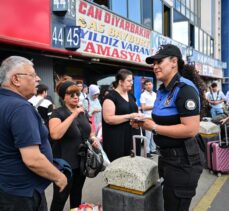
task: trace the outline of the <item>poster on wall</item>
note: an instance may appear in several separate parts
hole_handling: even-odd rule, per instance
[[[95,5],[85,1],[80,0],[76,2],[76,25],[81,27],[81,46],[77,51],[84,55],[96,57],[112,59],[117,60],[121,60],[127,62],[142,64],[146,65],[145,60],[150,54],[150,38],[151,34],[150,30],[146,29],[141,26],[119,16],[114,14],[108,10],[100,8]]]

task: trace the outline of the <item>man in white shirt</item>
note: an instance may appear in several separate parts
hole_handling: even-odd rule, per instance
[[[220,114],[224,113],[223,108],[223,104],[226,99],[226,98],[222,91],[218,90],[217,83],[212,83],[211,85],[211,89],[209,93],[207,95],[207,99],[211,108],[210,113],[211,111],[211,116],[214,117]]]
[[[81,104],[82,104],[84,100],[87,96],[86,96],[84,92],[83,94],[83,87],[84,89],[83,82],[84,81],[77,81],[76,84],[79,89],[80,93],[79,99],[80,103]]]
[[[33,105],[37,110],[44,121],[44,122],[48,128],[48,126],[49,117],[52,113],[53,107],[53,103],[49,100],[44,98],[48,97],[47,96],[48,87],[44,84],[39,84],[37,87],[37,95],[29,99],[29,102],[33,104]]]
[[[144,89],[145,91],[141,94],[140,98],[141,108],[144,114],[147,118],[151,118],[152,108],[153,108],[156,97],[156,93],[154,92],[153,91],[153,83],[150,79],[146,79],[143,84],[144,85]],[[153,135],[152,131],[145,130],[145,133],[148,141],[147,146],[147,157],[152,157],[152,154],[156,154],[156,146],[153,139]]]

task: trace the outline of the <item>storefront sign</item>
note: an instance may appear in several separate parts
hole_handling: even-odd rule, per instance
[[[44,0],[35,1],[27,0],[20,1],[18,0],[5,0],[1,1],[0,12],[0,43],[6,43],[15,44],[19,46],[28,46],[31,48],[45,49],[49,49],[50,45],[50,1]]]
[[[85,55],[96,57],[96,56],[101,57],[118,60],[126,61],[126,62],[146,64],[144,59],[150,55],[150,30],[144,28],[140,26],[99,7],[96,6],[85,1],[80,0],[76,2],[76,25],[81,27],[81,47],[77,51]]]
[[[207,64],[211,66],[219,69],[226,68],[227,68],[227,64],[226,63],[216,59],[210,57],[199,52],[195,50],[193,50],[193,54],[191,58],[190,56],[190,60],[193,61],[198,62],[203,64]]]
[[[200,75],[214,78],[223,78],[223,73],[221,69],[213,68],[212,66],[206,65],[201,65],[202,67],[199,71],[199,73]]]
[[[189,62],[194,63],[196,68],[198,71],[200,75],[215,78],[222,78],[223,76],[222,69],[224,63],[218,60],[216,60],[212,58],[193,50],[193,55],[188,58]],[[187,46],[177,42],[167,37],[165,37],[155,32],[152,32],[151,46],[151,50],[152,54],[155,54],[160,46],[160,45],[167,44],[173,44],[177,46],[178,46],[181,51],[184,60],[186,61],[188,56],[188,48]]]
[[[223,78],[223,73],[221,69],[214,68],[211,66],[198,63],[195,63],[195,67],[197,71],[198,71],[201,76],[209,77],[214,78]]]

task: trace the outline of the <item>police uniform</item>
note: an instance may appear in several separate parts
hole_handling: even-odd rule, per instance
[[[163,186],[164,205],[165,211],[188,211],[190,206],[191,200],[195,193],[199,178],[202,172],[201,157],[199,147],[194,138],[172,138],[164,135],[156,134],[154,139],[159,149],[160,154],[158,164],[159,172],[159,176],[164,179]],[[182,77],[177,73],[173,78],[167,87],[162,84],[157,93],[157,97],[152,112],[152,117],[156,124],[161,125],[173,125],[180,124],[180,118],[185,117],[199,115],[200,111],[200,102],[198,89],[196,87],[191,81]]]

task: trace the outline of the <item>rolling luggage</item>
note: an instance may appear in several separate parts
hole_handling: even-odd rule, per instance
[[[219,176],[221,175],[221,173],[229,172],[229,145],[228,141],[227,128],[226,124],[224,124],[225,136],[225,141],[222,141],[221,136],[220,134],[219,139],[218,141],[210,142],[207,145],[207,152],[208,168]]]

